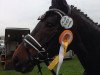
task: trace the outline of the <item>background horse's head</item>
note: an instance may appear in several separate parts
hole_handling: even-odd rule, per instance
[[[57,53],[58,55],[60,45],[59,42],[59,37],[61,33],[65,30],[65,28],[61,26],[60,21],[63,15],[64,17],[65,15],[70,13],[70,9],[68,4],[67,4],[65,0],[52,0],[52,4],[49,9],[45,14],[40,17],[39,18],[40,21],[35,28],[31,33],[32,34],[30,34],[26,36],[25,37],[23,41],[19,46],[14,53],[13,58],[13,62],[14,66],[17,71],[26,72],[28,72],[32,70],[34,66],[38,63],[38,62],[37,58],[45,60],[48,57],[46,56],[51,57],[52,57],[56,55]]]

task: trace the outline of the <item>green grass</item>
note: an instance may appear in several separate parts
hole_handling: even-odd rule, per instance
[[[60,71],[61,74],[62,72],[62,75],[83,75],[83,72],[84,70],[77,58],[76,56],[75,58],[74,58],[71,60],[65,60],[62,65]],[[12,70],[10,71],[3,71],[1,67],[0,69],[0,75],[38,75],[37,72],[38,71],[37,67],[35,67],[32,72],[25,74],[20,73]],[[45,65],[45,64],[40,65],[42,66],[43,75],[52,75]]]

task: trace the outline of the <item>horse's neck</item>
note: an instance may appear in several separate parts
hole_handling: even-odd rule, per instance
[[[79,58],[82,64],[86,71],[90,73],[89,75],[100,75],[100,64],[99,66],[100,60],[100,45],[99,47],[100,43],[100,26],[97,26],[94,22],[81,12],[75,8],[73,6],[71,14],[72,19],[73,17],[74,23],[75,24],[73,30],[76,30],[73,32],[77,32],[75,33],[79,36],[76,36],[80,39],[77,39],[74,45],[76,45],[78,47],[76,51],[75,49],[77,55],[78,55]],[[74,39],[76,39],[75,37]]]
[[[85,15],[83,14],[85,13],[79,12],[81,11],[73,7],[72,10],[72,15],[71,15],[74,20],[75,25],[77,29],[76,30],[76,31],[79,35],[80,36],[82,41],[83,41],[83,43],[87,45],[87,44],[91,43],[89,44],[96,46],[93,44],[100,43],[100,39],[99,41],[100,37],[100,27],[95,24],[92,20]],[[94,40],[95,40],[95,41],[94,42]]]

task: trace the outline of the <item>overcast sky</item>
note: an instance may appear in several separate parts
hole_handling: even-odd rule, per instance
[[[0,0],[0,35],[4,35],[5,32],[4,31],[6,27],[23,27],[30,28],[32,30],[36,25],[38,21],[37,20],[38,16],[42,15],[46,10],[48,10],[49,7],[51,3],[51,0]],[[97,22],[100,23],[100,0],[67,0],[69,5],[74,5],[76,6],[86,13],[90,17],[95,21],[93,22]]]

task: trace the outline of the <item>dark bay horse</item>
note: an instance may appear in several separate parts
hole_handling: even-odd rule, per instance
[[[13,64],[15,68],[15,70],[22,72],[28,72],[32,70],[37,63],[37,58],[45,60],[47,56],[47,52],[49,57],[52,57],[58,54],[60,45],[58,40],[61,33],[65,30],[66,30],[65,28],[61,26],[60,21],[62,17],[66,15],[71,17],[73,20],[73,27],[69,29],[72,31],[74,37],[72,42],[69,47],[69,49],[75,50],[74,51],[77,55],[81,63],[85,70],[85,75],[100,75],[100,45],[100,27],[96,24],[88,17],[82,12],[80,10],[73,6],[69,6],[65,0],[52,0],[52,4],[47,12],[39,18],[40,21],[35,28],[31,33],[32,34],[27,35],[23,41],[19,46],[14,53],[13,58],[12,56],[13,62]]]

